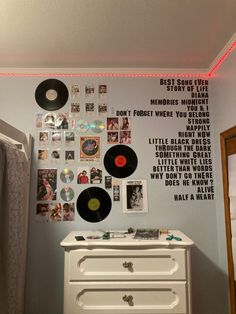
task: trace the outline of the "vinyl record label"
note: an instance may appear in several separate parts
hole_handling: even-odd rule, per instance
[[[57,110],[63,107],[66,103],[69,95],[68,90],[65,84],[59,80],[55,79],[47,79],[39,84],[35,92],[35,97],[36,101],[40,107],[48,111],[52,111]]]
[[[77,200],[77,210],[79,215],[85,220],[89,222],[98,222],[104,220],[109,214],[111,210],[111,199],[109,195],[104,189],[97,187],[91,187],[81,192]]]
[[[138,162],[138,160],[136,154],[133,149],[132,150],[129,146],[123,145],[116,145],[112,147],[106,152],[106,153],[104,157],[104,165],[108,173],[113,176],[119,178],[124,178],[130,176],[136,169]]]
[[[115,160],[115,165],[118,167],[124,167],[126,165],[127,161],[125,157],[126,156],[120,155],[119,155],[115,158],[114,162]]]
[[[99,199],[95,198],[91,198],[88,202],[88,208],[93,211],[95,211],[99,209],[100,207],[100,203]]]

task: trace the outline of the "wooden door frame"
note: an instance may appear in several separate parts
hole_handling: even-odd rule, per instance
[[[222,168],[223,184],[224,198],[225,216],[226,238],[227,244],[228,266],[229,280],[230,298],[230,302],[231,314],[236,314],[236,308],[235,291],[234,272],[232,248],[232,238],[231,227],[230,208],[230,204],[228,192],[229,185],[228,176],[228,159],[227,140],[236,137],[236,126],[231,128],[221,133],[220,132],[221,150]]]

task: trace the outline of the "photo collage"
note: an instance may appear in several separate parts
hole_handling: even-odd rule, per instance
[[[35,125],[37,133],[37,138],[35,142],[37,148],[36,153],[37,163],[38,167],[37,172],[37,192],[36,221],[41,222],[72,221],[75,220],[75,214],[76,202],[78,195],[85,186],[104,184],[106,190],[111,190],[113,186],[111,176],[103,174],[103,157],[106,149],[106,145],[119,144],[131,144],[131,121],[130,117],[117,117],[111,115],[108,103],[109,99],[107,84],[97,85],[90,84],[84,86],[76,85],[72,85],[70,91],[68,101],[62,112],[60,110],[37,112]],[[117,200],[116,194],[113,200]]]

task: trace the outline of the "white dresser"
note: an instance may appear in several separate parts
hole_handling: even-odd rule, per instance
[[[64,314],[164,314],[168,313],[179,314],[191,314],[191,282],[190,259],[190,248],[194,243],[180,231],[172,230],[171,234],[180,237],[182,241],[175,240],[167,241],[165,235],[161,235],[158,240],[139,240],[133,239],[133,234],[128,235],[124,238],[112,238],[108,240],[98,239],[86,239],[90,236],[102,235],[102,233],[92,231],[72,232],[60,243],[65,250],[64,291]],[[78,235],[83,235],[86,241],[78,241],[74,238]]]

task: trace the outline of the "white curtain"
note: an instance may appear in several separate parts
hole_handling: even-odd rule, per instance
[[[27,160],[24,153],[15,148],[15,146],[0,139],[0,314],[24,314],[24,298],[25,276],[26,260],[28,213],[26,206],[27,202],[26,188],[27,180]]]

